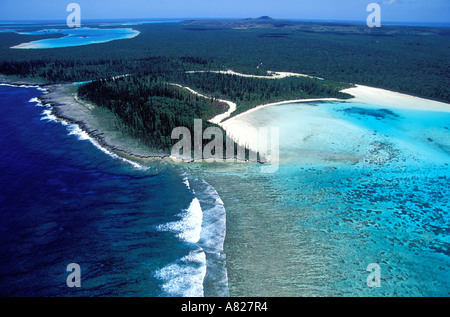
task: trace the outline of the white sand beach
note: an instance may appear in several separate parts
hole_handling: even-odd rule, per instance
[[[234,70],[229,70],[225,71],[188,71],[185,73],[212,73],[225,74],[238,76],[243,77],[251,78],[272,79],[279,79],[289,77],[302,77],[313,78],[321,80],[323,80],[323,78],[311,76],[310,75],[290,72],[285,72],[267,71],[267,75],[255,75],[245,74],[233,71]]]
[[[251,78],[272,79],[280,79],[290,77],[303,77],[312,78],[316,79],[323,80],[323,78],[297,73],[289,72],[285,72],[267,71],[267,75],[253,75],[236,72],[232,70],[228,70],[226,71],[188,71],[185,73],[212,73],[225,74],[243,77]],[[326,101],[337,101],[340,99],[332,98],[319,98],[315,99],[307,99],[289,100],[280,102],[265,104],[255,107],[249,110],[234,117],[235,118],[262,108],[267,107],[284,104],[296,103],[303,102]],[[218,115],[209,121],[212,123],[219,124],[228,118],[236,111],[237,107],[236,103],[226,100],[218,99],[218,101],[226,103],[229,105],[229,110],[222,114]],[[192,93],[206,98],[210,98],[199,93],[188,87],[185,87],[178,84],[171,84],[188,90]]]
[[[285,139],[280,146],[285,148],[285,157],[294,156],[301,152],[303,156],[315,160],[319,157],[328,160],[344,160],[358,162],[367,152],[376,151],[369,145],[377,143],[375,139],[363,129],[337,118],[323,109],[311,106],[316,102],[336,102],[343,101],[356,104],[360,107],[394,109],[405,109],[421,111],[450,112],[450,104],[421,98],[383,89],[359,85],[341,91],[355,97],[345,100],[333,98],[323,98],[290,100],[260,105],[230,118],[236,108],[236,104],[226,100],[218,100],[229,105],[228,111],[213,118],[210,122],[220,125],[235,142],[255,151],[259,151],[258,132],[260,128],[282,127],[280,137]],[[308,75],[298,73],[269,71],[267,76],[249,75],[230,70],[226,71],[208,71],[215,73],[254,78],[277,79],[294,76],[316,78]],[[207,97],[190,88],[174,84],[202,97]],[[209,72],[207,71],[189,71],[188,73]],[[289,112],[297,119],[291,119]],[[263,110],[268,108],[275,108],[268,111]],[[282,109],[276,107],[286,105]]]
[[[222,122],[220,124],[234,141],[254,150],[258,150],[258,141],[257,132],[259,128],[280,127],[281,151],[284,147],[284,159],[300,154],[305,158],[332,160],[344,160],[356,162],[364,158],[367,153],[379,151],[372,146],[377,143],[377,138],[373,137],[371,132],[343,120],[328,112],[325,107],[314,106],[314,102],[331,101],[344,101],[333,98],[294,100],[268,104],[259,106]],[[366,107],[371,109],[414,110],[419,111],[450,112],[450,104],[416,97],[391,91],[360,85],[342,91],[355,97],[345,101],[354,104],[360,107]]]
[[[356,85],[356,87],[343,90],[341,91],[352,95],[356,97],[348,101],[376,105],[380,107],[391,108],[395,109],[396,108],[416,110],[446,112],[450,112],[450,104],[417,97],[383,89],[360,85]]]
[[[285,104],[300,103],[320,102],[329,101],[340,101],[340,99],[334,98],[313,98],[311,99],[302,99],[290,100],[272,103],[260,105],[250,109],[233,117],[233,118],[230,119],[236,119],[240,117],[242,117],[251,113],[259,110],[264,108],[281,105]],[[225,124],[225,122],[222,123]]]
[[[210,120],[209,120],[211,123],[218,124],[225,119],[231,116],[231,114],[235,111],[237,107],[236,103],[227,100],[217,99],[217,101],[225,103],[229,106],[229,108],[226,112],[216,116]],[[211,98],[198,92],[188,87],[182,86],[178,84],[173,84],[171,85],[176,86],[187,90],[196,95],[197,95],[208,99]]]

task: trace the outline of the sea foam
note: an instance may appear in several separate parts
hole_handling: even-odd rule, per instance
[[[149,168],[135,162],[119,156],[100,145],[100,143],[91,137],[87,132],[80,128],[80,126],[76,124],[67,122],[67,121],[60,118],[53,114],[52,108],[50,105],[42,104],[38,98],[33,98],[28,101],[31,103],[35,103],[35,106],[48,108],[43,110],[41,116],[41,120],[51,121],[52,122],[59,123],[66,127],[70,135],[76,136],[79,140],[84,141],[88,141],[98,149],[104,153],[115,159],[120,160],[132,166],[137,169],[141,170],[145,170]]]
[[[189,252],[189,254],[173,263],[170,264],[155,272],[155,277],[163,281],[162,289],[170,296],[193,297],[200,297],[204,295],[203,290],[203,283],[206,273],[206,256],[201,246],[197,246],[195,250]],[[196,244],[200,239],[202,228],[203,213],[198,199],[194,198],[191,202],[188,208],[177,216],[182,218],[178,221],[160,225],[157,228],[158,231],[169,231],[175,233],[177,237],[184,242],[189,243]],[[189,179],[185,178],[183,182],[190,189]]]
[[[223,202],[213,187],[203,180],[189,179],[189,175],[185,173],[183,177],[183,182],[186,186],[195,196],[188,207],[179,216],[181,220],[159,225],[156,230],[173,232],[177,238],[186,243],[194,244],[196,249],[187,255],[155,272],[155,276],[163,281],[164,289],[169,296],[203,296],[206,290],[209,296],[228,296],[228,281],[225,263],[225,255],[223,251],[226,229],[226,213]],[[208,290],[203,289],[204,284],[208,284]]]
[[[196,198],[194,198],[187,209],[183,211],[183,213],[177,216],[181,217],[181,220],[175,222],[171,222],[166,224],[159,225],[157,229],[160,231],[168,231],[175,232],[178,238],[185,242],[192,243],[196,243],[200,240],[200,236],[202,229],[202,221],[203,215],[199,200]]]
[[[173,263],[166,266],[155,273],[155,277],[163,281],[164,281],[161,287],[168,296],[185,297],[200,297],[204,296],[203,282],[206,274],[206,256],[203,250],[199,249],[190,252],[188,255]]]

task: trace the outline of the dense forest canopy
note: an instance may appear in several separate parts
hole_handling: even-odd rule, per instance
[[[186,127],[193,132],[194,119],[199,118],[205,121],[204,129],[215,125],[206,121],[228,110],[228,105],[217,100],[221,98],[236,102],[237,106],[236,114],[249,109],[258,105],[281,100],[323,97],[336,97],[347,98],[352,96],[340,92],[341,89],[349,87],[347,85],[304,77],[291,77],[277,80],[257,78],[249,78],[232,75],[206,72],[202,73],[171,72],[163,74],[134,75],[110,79],[101,79],[82,85],[78,90],[78,95],[83,99],[110,110],[120,121],[119,128],[126,130],[149,146],[166,150],[170,149],[176,141],[171,139],[171,133],[175,127]],[[174,84],[190,87],[202,93],[205,97],[196,95],[185,89]]]
[[[228,106],[215,100],[194,95],[183,89],[162,81],[154,76],[128,76],[117,79],[98,80],[81,86],[77,92],[80,97],[101,107],[107,108],[118,118],[119,124],[118,128],[128,131],[149,147],[161,149],[168,153],[176,141],[171,139],[172,130],[177,127],[185,127],[194,132],[194,123],[193,118],[198,118],[204,120],[203,129],[214,125],[207,121],[216,115],[225,112]]]
[[[448,28],[389,26],[371,29],[364,25],[307,23],[266,19],[252,19],[239,21],[190,21],[179,23],[157,24],[145,24],[132,27],[142,32],[136,38],[78,47],[36,50],[13,50],[9,47],[43,37],[0,32],[0,73],[25,78],[31,77],[51,82],[83,81],[130,73],[136,74],[161,73],[184,70],[232,69],[243,73],[262,74],[267,70],[299,72],[335,81],[369,85],[442,101],[450,102],[450,79],[448,75],[450,66],[450,32]]]
[[[291,100],[313,98],[322,98],[329,97],[345,99],[351,98],[351,95],[340,92],[342,89],[349,88],[350,85],[331,81],[305,77],[290,77],[273,80],[269,79],[259,78],[244,77],[228,74],[221,74],[213,72],[205,72],[189,73],[183,72],[181,73],[174,73],[164,76],[166,80],[186,86],[216,99],[223,99],[232,101],[237,104],[237,108],[233,115],[240,113],[259,105],[286,100]]]

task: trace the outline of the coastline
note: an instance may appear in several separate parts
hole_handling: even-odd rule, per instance
[[[74,94],[70,95],[64,88],[73,87],[77,84],[58,84],[37,82],[21,80],[15,80],[0,74],[0,85],[15,87],[23,87],[38,88],[44,93],[36,98],[41,104],[51,106],[52,113],[56,118],[69,124],[75,124],[84,132],[94,139],[101,147],[126,160],[130,160],[131,162],[144,163],[152,159],[162,159],[170,156],[167,155],[143,155],[137,151],[133,152],[126,150],[128,142],[136,143],[136,139],[128,136],[115,145],[104,132],[99,130],[103,128],[96,117],[89,113],[95,109],[101,110],[97,107],[85,105],[84,107]],[[113,119],[111,113],[109,118]],[[117,134],[121,132],[115,131]]]
[[[354,96],[354,98],[348,99],[348,101],[357,102],[365,104],[370,104],[388,108],[406,109],[422,111],[450,112],[450,104],[438,101],[423,98],[383,89],[358,84],[354,87],[342,90],[342,92],[350,94]]]
[[[222,121],[217,124],[221,125],[226,131],[226,126],[228,126],[230,122],[241,118],[259,110],[269,107],[295,103],[326,102],[344,101],[353,102],[357,102],[370,105],[375,105],[388,108],[393,108],[408,109],[422,111],[433,111],[450,112],[450,104],[442,102],[409,95],[384,89],[361,85],[357,85],[354,87],[341,90],[341,92],[350,94],[354,97],[349,99],[327,98],[319,98],[305,99],[289,100],[260,105]],[[424,107],[424,102],[428,105]]]
[[[92,40],[85,43],[74,43],[68,44],[66,43],[61,46],[60,41],[62,39],[72,38],[76,38],[76,36],[72,34],[73,30],[59,30],[61,34],[64,34],[65,36],[57,38],[53,38],[33,41],[23,43],[10,47],[12,49],[22,49],[26,50],[35,49],[46,49],[66,47],[84,46],[86,45],[106,43],[117,40],[130,39],[134,38],[140,35],[140,32],[131,28],[123,28],[123,30],[128,30],[129,34],[122,37],[114,38],[106,40]],[[97,28],[85,28],[80,29],[97,30],[102,30]],[[57,43],[52,45],[47,43]],[[49,34],[56,34],[51,32]]]
[[[41,87],[45,87],[45,93],[37,98],[44,105],[50,105],[52,109],[52,114],[59,120],[65,121],[70,124],[75,124],[90,137],[97,142],[99,146],[123,159],[145,165],[146,163],[158,160],[168,160],[172,163],[176,164],[187,163],[194,163],[198,161],[191,159],[187,160],[177,157],[172,156],[171,153],[165,153],[161,150],[151,148],[145,145],[141,144],[139,140],[128,133],[118,128],[115,123],[116,117],[108,110],[85,102],[79,99],[76,94],[76,84],[52,84],[46,85],[42,84]],[[217,160],[206,157],[200,160],[200,162],[213,162]],[[235,108],[231,105],[229,110],[218,117],[226,115]],[[187,87],[183,87],[196,94],[200,94]],[[223,157],[224,162],[230,159],[229,157]],[[251,163],[256,163],[265,164],[259,161]],[[231,102],[222,100],[230,105]],[[238,161],[237,157],[233,158]]]
[[[107,110],[83,102],[78,99],[76,95],[76,88],[74,84],[65,84],[61,85],[52,85],[46,86],[47,93],[38,97],[42,104],[52,106],[52,114],[60,120],[63,120],[69,123],[78,125],[82,130],[99,143],[100,146],[112,152],[122,158],[140,163],[145,163],[151,160],[168,158],[169,155],[150,148],[142,144],[135,138],[123,131],[117,129],[114,115]]]
[[[16,80],[12,79],[15,77],[8,77],[4,75],[0,74],[0,85],[13,86],[18,86],[16,87],[24,86],[45,88],[48,89],[48,87],[52,85],[51,84],[39,82],[40,81],[34,81]]]
[[[76,84],[57,84],[44,86],[48,92],[38,97],[41,103],[52,107],[52,113],[55,117],[68,123],[75,124],[97,142],[103,148],[126,160],[143,164],[157,160],[168,160],[172,163],[176,164],[187,163],[194,163],[198,161],[191,159],[187,160],[177,157],[172,156],[171,153],[165,153],[161,150],[151,148],[145,145],[141,144],[139,140],[126,132],[117,128],[115,123],[116,117],[108,110],[85,102],[78,99],[76,93]],[[213,162],[216,160],[206,157],[200,160],[200,162]],[[196,94],[200,94],[187,87],[183,87]],[[229,157],[224,157],[223,161],[229,160]],[[218,116],[225,116],[229,111],[227,112]],[[253,163],[265,163],[259,161]],[[234,107],[230,107],[234,112]],[[234,160],[239,160],[235,156]],[[230,103],[227,101],[223,100],[223,102]]]
[[[362,106],[392,109],[404,109],[420,111],[450,112],[450,104],[422,98],[387,90],[361,85],[356,85],[355,87],[344,89],[340,92],[348,93],[354,97],[349,99],[324,98],[295,100],[291,100],[267,104],[255,107],[237,115],[227,119],[219,124],[235,142],[244,144],[250,148],[254,149],[258,147],[258,138],[255,132],[267,122],[263,112],[259,115],[257,112],[265,108],[282,105],[321,102],[345,102],[354,103]],[[299,129],[304,132],[304,129]]]
[[[107,110],[85,102],[77,98],[76,91],[76,84],[41,84],[41,87],[45,87],[46,93],[38,97],[41,103],[52,107],[52,114],[57,118],[71,124],[75,124],[90,137],[97,141],[101,147],[111,152],[124,159],[139,163],[144,164],[150,161],[168,159],[173,163],[177,164],[184,163],[194,163],[198,161],[194,160],[186,160],[176,157],[157,149],[152,149],[140,143],[139,140],[125,132],[118,129],[114,122],[116,118],[112,113]],[[221,125],[222,120],[229,117],[236,109],[236,104],[230,101],[224,100],[218,100],[229,105],[229,110],[219,115],[208,121]],[[267,104],[248,110],[250,111],[278,104],[291,103],[294,101],[282,101],[282,102]],[[299,102],[340,100],[332,98],[326,98],[322,99],[306,99],[298,100]],[[173,85],[189,90],[192,94],[203,95],[189,88],[174,83]],[[207,157],[200,160],[206,162],[212,162],[216,160]],[[223,162],[228,161],[233,158],[228,157],[224,157]],[[257,160],[253,163],[265,164],[266,162]],[[236,157],[233,157],[237,161],[241,161]],[[235,138],[237,144],[239,138]],[[245,146],[247,144],[239,144]]]
[[[152,149],[140,143],[138,139],[115,127],[115,116],[107,110],[84,102],[78,99],[76,93],[76,83],[69,83],[65,84],[29,82],[9,79],[3,75],[0,79],[0,84],[16,86],[30,86],[42,88],[46,92],[37,98],[42,104],[51,106],[53,115],[57,118],[70,124],[75,124],[90,137],[96,141],[103,148],[126,160],[143,164],[153,160],[163,160],[167,159],[176,164],[197,162],[193,160],[186,160],[176,157],[157,149]],[[260,105],[246,111],[235,116],[231,117],[236,110],[237,106],[234,102],[220,99],[220,102],[226,103],[229,107],[227,111],[212,118],[208,121],[219,125],[228,133],[226,122],[245,115],[262,108],[284,104],[303,102],[324,101],[340,101],[340,99],[332,98],[319,98],[315,99],[308,99],[290,100]],[[310,76],[302,74],[279,72],[269,72],[270,76],[262,77],[276,79],[292,76]],[[249,143],[241,143],[239,136],[235,137],[232,132],[230,135],[234,141],[242,146],[249,146]],[[192,93],[204,97],[206,97],[193,89],[176,84],[171,84],[186,89]],[[237,73],[233,71],[227,71],[236,76],[248,76],[253,77],[256,75],[248,75]],[[210,162],[210,158],[204,158],[200,161]],[[227,161],[232,158],[224,156],[223,160]],[[265,162],[258,161],[253,163],[265,164]],[[239,161],[238,157],[234,157],[235,161]],[[249,148],[254,150],[257,148]]]
[[[78,99],[76,93],[76,84],[48,84],[8,79],[0,76],[0,84],[4,85],[37,87],[47,91],[42,95],[38,97],[42,104],[51,106],[53,115],[59,119],[78,126],[104,148],[124,159],[143,164],[149,161],[157,159],[169,159],[172,163],[195,162],[191,160],[183,160],[156,149],[152,149],[140,143],[138,139],[125,132],[118,129],[115,123],[115,116],[107,110],[84,102]],[[383,89],[360,85],[345,89],[341,91],[350,94],[354,97],[349,99],[327,98],[319,98],[288,100],[260,105],[239,114],[232,116],[236,109],[236,104],[226,100],[219,100],[229,105],[230,109],[208,121],[220,125],[236,143],[254,149],[256,141],[248,139],[259,127],[251,124],[246,118],[259,110],[269,107],[297,103],[330,102],[352,102],[389,108],[397,108],[418,110],[450,112],[450,104],[408,95]],[[172,85],[184,88],[197,95],[204,96],[190,88],[176,84]],[[304,75],[290,73],[285,76]],[[233,72],[237,77],[242,74]],[[208,157],[201,160],[208,161]],[[285,74],[277,71],[276,74]]]
[[[350,99],[349,99],[327,98],[312,98],[308,99],[303,99],[289,100],[271,103],[259,105],[244,112],[238,114],[220,123],[222,124],[229,120],[236,119],[237,119],[246,115],[264,108],[281,105],[295,103],[299,103],[320,102],[326,102],[341,101],[352,100]]]

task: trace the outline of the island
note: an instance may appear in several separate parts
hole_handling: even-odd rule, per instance
[[[450,101],[446,76],[441,76],[440,67],[446,48],[442,39],[448,36],[441,28],[407,27],[388,26],[377,30],[354,24],[310,23],[278,20],[265,16],[260,18],[239,20],[187,21],[165,24],[147,24],[132,26],[137,30],[124,47],[118,40],[104,44],[52,49],[51,57],[46,49],[17,50],[13,57],[9,54],[8,47],[17,47],[19,38],[42,36],[43,32],[29,32],[24,35],[10,34],[5,38],[0,55],[0,72],[11,79],[39,82],[51,86],[50,93],[42,97],[43,102],[54,105],[55,114],[62,119],[78,123],[106,147],[127,155],[134,155],[138,158],[167,157],[175,141],[170,138],[172,129],[182,126],[193,129],[193,118],[203,119],[205,129],[211,126],[219,126],[224,119],[235,116],[260,106],[294,101],[322,99],[349,99],[353,97],[343,90],[363,84],[444,102]],[[435,55],[427,51],[427,44],[433,45]],[[426,68],[419,59],[427,53]],[[68,48],[71,52],[71,59],[63,57]],[[163,31],[166,36],[158,36]]]

